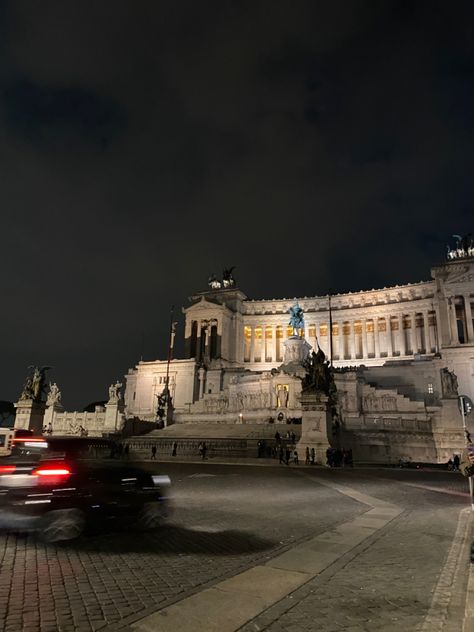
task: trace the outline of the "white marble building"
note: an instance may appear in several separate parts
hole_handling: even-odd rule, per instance
[[[265,300],[251,300],[236,286],[214,287],[194,295],[185,309],[185,359],[172,361],[169,368],[170,390],[173,397],[175,423],[211,422],[216,423],[263,423],[301,417],[299,378],[280,369],[284,360],[285,341],[292,335],[288,311],[297,301],[304,311],[304,338],[314,349],[319,345],[335,366],[341,419],[366,457],[372,454],[376,445],[383,451],[388,435],[401,442],[400,452],[411,446],[411,451],[425,458],[424,447],[430,443],[431,458],[443,459],[462,445],[463,439],[455,394],[465,394],[474,399],[474,339],[473,316],[474,290],[474,252],[455,252],[447,261],[431,268],[431,280],[381,289],[338,294],[331,297],[332,342],[330,332],[329,296],[320,296]],[[155,422],[157,396],[163,391],[166,381],[167,361],[139,362],[126,376],[125,404],[127,415]],[[443,379],[455,374],[458,382],[448,389]]]

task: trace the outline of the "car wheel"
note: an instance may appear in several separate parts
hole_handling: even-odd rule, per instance
[[[85,523],[84,513],[77,509],[63,509],[48,512],[44,517],[39,532],[40,536],[43,541],[49,543],[72,540],[80,536],[84,529]]]
[[[151,530],[156,529],[163,525],[165,513],[161,502],[151,502],[144,505],[140,513],[139,520],[139,527],[144,530]]]

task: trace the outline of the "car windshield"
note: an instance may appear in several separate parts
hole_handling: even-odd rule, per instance
[[[29,439],[14,439],[12,447],[11,456],[22,459],[30,459],[39,460],[45,455],[48,449],[48,444],[46,441],[42,440],[27,438]]]
[[[32,438],[17,438],[13,441],[11,457],[23,460],[38,460],[63,458],[68,457],[81,460],[109,460],[117,456],[117,451],[113,442],[109,441],[87,439],[87,440],[71,438],[50,438],[46,439]]]

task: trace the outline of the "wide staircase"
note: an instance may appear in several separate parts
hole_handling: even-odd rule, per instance
[[[181,459],[195,459],[200,457],[199,446],[204,441],[206,445],[206,457],[210,459],[219,459],[274,458],[278,456],[276,448],[277,444],[275,434],[279,433],[284,447],[293,445],[298,442],[301,434],[301,425],[285,424],[238,424],[234,425],[214,424],[176,424],[160,430],[154,430],[146,435],[130,437],[125,441],[132,457],[146,460],[151,458],[152,448],[156,448],[156,460],[172,458],[173,447],[176,442],[176,456]]]

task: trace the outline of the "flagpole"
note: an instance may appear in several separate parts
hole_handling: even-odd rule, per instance
[[[172,357],[173,348],[174,344],[175,330],[176,323],[173,322],[174,310],[174,305],[171,306],[170,315],[169,342],[168,351],[167,364],[165,386],[166,398],[166,405],[165,426],[167,425],[171,400],[169,386],[169,378],[170,364]]]
[[[333,364],[333,328],[332,319],[331,296],[331,290],[329,290],[328,295],[329,320],[329,335],[330,357],[330,365],[332,368]]]

